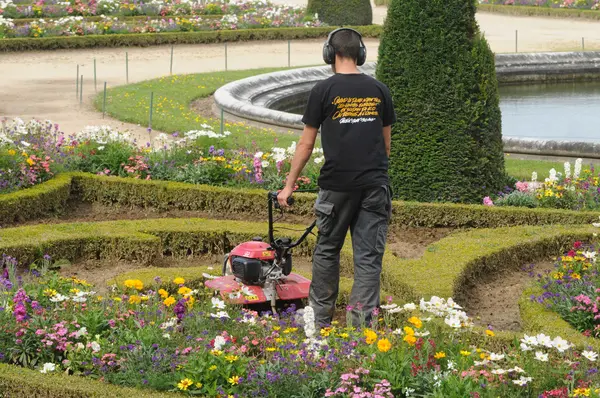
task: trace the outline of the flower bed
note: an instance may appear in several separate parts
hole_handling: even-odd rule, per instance
[[[547,396],[572,396],[596,394],[598,386],[591,383],[597,354],[591,351],[581,352],[559,336],[523,336],[521,348],[506,346],[501,353],[471,342],[473,323],[455,302],[434,297],[415,303],[383,305],[374,323],[359,329],[346,327],[342,319],[326,329],[316,330],[310,306],[300,314],[292,307],[275,316],[233,306],[213,297],[202,286],[207,274],[188,280],[178,277],[167,280],[155,279],[150,285],[130,278],[101,295],[84,280],[60,277],[50,270],[53,262],[48,256],[21,278],[16,275],[14,258],[2,257],[7,270],[1,279],[3,296],[0,350],[2,362],[34,369],[44,374],[64,373],[103,380],[116,385],[205,396],[313,396],[344,397],[360,394],[365,397],[422,396],[503,396],[524,397],[540,394]],[[493,342],[495,332],[486,330],[487,340]]]
[[[48,180],[58,173],[66,171],[82,171],[107,176],[129,177],[148,180],[152,179],[200,184],[243,187],[259,187],[272,190],[283,186],[295,149],[295,143],[288,148],[272,147],[263,152],[259,148],[221,149],[210,143],[218,144],[233,134],[229,131],[215,132],[209,124],[201,124],[202,130],[189,131],[181,135],[175,133],[172,138],[161,133],[153,143],[148,142],[145,147],[140,147],[131,136],[117,132],[107,127],[91,127],[70,137],[60,132],[57,127],[50,122],[41,123],[36,121],[26,123],[19,119],[9,123],[5,122],[0,130],[0,194],[33,186]],[[315,188],[320,165],[323,161],[322,150],[316,147],[311,162],[304,175],[297,180],[297,188]],[[163,106],[159,101],[157,108]]]
[[[578,240],[569,252],[558,258],[555,271],[548,275],[541,276],[537,285],[544,291],[539,295],[531,298],[544,305],[551,310],[557,313],[574,328],[587,337],[600,337],[600,311],[598,307],[600,303],[600,281],[596,250],[597,244],[584,245]]]
[[[570,9],[593,10],[600,10],[600,0],[479,0],[479,4],[507,5],[510,6],[531,6],[543,8],[561,8]]]
[[[501,193],[494,199],[488,197],[484,198],[484,204],[490,206],[518,206],[532,208],[539,207],[578,210],[600,210],[600,173],[596,173],[593,164],[583,169],[582,160],[578,158],[572,171],[570,162],[564,162],[564,175],[551,168],[549,177],[542,182],[537,180],[537,173],[533,172],[531,181],[517,181],[513,189],[509,189],[505,192]]]

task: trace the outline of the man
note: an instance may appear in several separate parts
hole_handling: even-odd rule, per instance
[[[332,32],[324,46],[324,61],[332,66],[334,75],[316,85],[311,91],[303,120],[305,128],[297,146],[286,185],[277,198],[282,207],[287,207],[287,199],[292,195],[295,182],[311,156],[319,128],[325,160],[318,181],[320,189],[315,207],[317,218],[318,237],[313,259],[313,272],[309,298],[310,306],[314,309],[317,326],[324,327],[332,322],[339,286],[339,255],[350,227],[354,256],[354,283],[350,299],[353,326],[358,327],[371,321],[372,312],[380,305],[380,277],[389,221],[391,216],[391,193],[388,176],[388,165],[391,143],[391,125],[397,120],[388,87],[373,78],[360,72],[357,67],[366,61],[366,49],[359,32],[343,28]]]

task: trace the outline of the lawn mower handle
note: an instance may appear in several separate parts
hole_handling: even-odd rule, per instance
[[[269,242],[272,246],[276,246],[275,241],[273,234],[273,207],[279,209],[280,207],[278,200],[278,192],[268,192],[268,210],[269,232]],[[302,243],[311,232],[316,225],[316,219],[304,232],[302,236],[295,242],[291,243],[290,245],[286,245],[285,249],[290,249],[295,247]],[[288,205],[292,206],[295,202],[294,197],[289,197],[287,201]],[[295,191],[298,192],[318,192],[314,190],[304,190],[302,191]]]

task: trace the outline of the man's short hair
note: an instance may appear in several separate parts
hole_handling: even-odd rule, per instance
[[[334,49],[336,54],[343,58],[349,58],[355,61],[358,60],[361,44],[360,38],[358,34],[352,31],[346,30],[342,30],[342,31],[335,33],[332,38],[331,43]]]

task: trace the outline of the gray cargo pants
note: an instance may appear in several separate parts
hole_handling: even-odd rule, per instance
[[[317,327],[329,326],[332,321],[339,289],[340,271],[340,253],[350,227],[354,258],[354,282],[349,303],[352,308],[352,324],[356,327],[361,326],[361,322],[370,323],[372,311],[380,305],[380,278],[382,267],[382,261],[385,248],[392,207],[391,201],[392,193],[388,186],[381,186],[376,188],[353,192],[337,192],[326,190],[320,190],[315,206],[315,211],[317,218],[318,236],[313,258],[312,280],[309,295],[309,304],[314,310]]]

